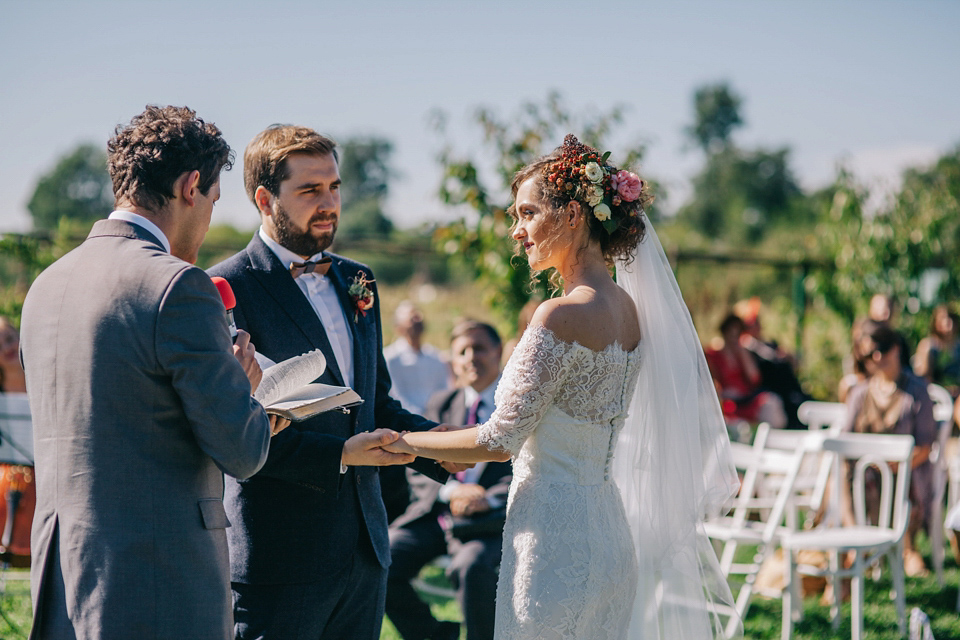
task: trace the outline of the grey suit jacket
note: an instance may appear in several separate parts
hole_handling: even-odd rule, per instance
[[[222,301],[206,273],[164,252],[157,239],[138,226],[118,220],[98,221],[85,242],[42,273],[29,290],[23,309],[21,347],[34,426],[38,499],[32,531],[34,624],[32,638],[233,638],[222,472],[243,478],[254,474],[266,460],[270,428],[263,408],[250,397],[250,384],[231,352]]]

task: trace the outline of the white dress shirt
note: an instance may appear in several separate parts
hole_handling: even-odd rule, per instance
[[[384,349],[383,353],[392,382],[390,395],[401,403],[406,410],[416,414],[423,414],[428,400],[434,393],[447,389],[450,376],[449,366],[441,359],[439,350],[429,345],[423,344],[420,351],[416,351],[405,338],[401,337]]]
[[[121,210],[114,210],[108,217],[108,219],[121,220],[137,225],[148,231],[158,239],[167,253],[171,253],[171,247],[168,239],[164,233],[150,220],[138,214],[129,211]]]
[[[312,306],[323,326],[340,370],[344,377],[344,384],[352,387],[354,383],[354,360],[352,332],[336,291],[328,277],[313,273],[305,273],[294,280]],[[292,262],[304,262],[303,258],[284,247],[269,237],[261,226],[259,230],[259,236],[285,267]],[[312,261],[319,260],[322,256],[322,251],[307,259]]]

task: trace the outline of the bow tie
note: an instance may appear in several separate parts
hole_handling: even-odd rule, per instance
[[[290,262],[289,269],[291,274],[294,279],[306,273],[315,273],[320,276],[326,275],[332,263],[332,258],[328,257],[324,257],[318,261],[296,262]]]

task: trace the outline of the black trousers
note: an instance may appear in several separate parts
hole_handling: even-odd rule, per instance
[[[342,572],[313,583],[271,585],[232,583],[234,603],[235,632],[237,640],[341,640],[345,638],[360,640],[379,640],[384,611],[387,571],[379,564],[369,543],[361,543],[350,564]]]
[[[402,527],[390,529],[391,563],[387,586],[386,613],[404,640],[423,640],[435,634],[438,623],[431,613],[428,605],[421,600],[410,584],[426,563],[443,554],[450,554],[452,559],[446,574],[456,589],[458,598],[464,617],[468,640],[493,640],[497,577],[497,571],[501,560],[502,536],[494,536],[463,542],[447,536],[433,517],[427,516]]]

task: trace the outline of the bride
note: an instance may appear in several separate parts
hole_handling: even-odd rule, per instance
[[[390,450],[456,462],[514,459],[514,477],[510,490],[497,601],[496,630],[497,640],[662,638],[694,640],[721,635],[716,604],[731,600],[714,554],[698,523],[717,512],[738,487],[723,420],[695,331],[660,245],[642,210],[650,198],[640,177],[612,166],[607,158],[568,134],[561,148],[517,172],[513,182],[513,236],[535,271],[553,269],[562,279],[562,295],[541,303],[506,366],[496,393],[496,410],[487,423],[458,431],[406,433]],[[617,283],[609,274],[616,263]]]

